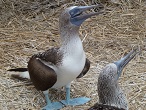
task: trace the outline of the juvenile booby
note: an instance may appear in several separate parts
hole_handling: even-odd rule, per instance
[[[89,101],[91,99],[84,97],[70,99],[70,84],[74,79],[79,78],[85,75],[89,69],[90,65],[90,61],[86,58],[83,48],[81,40],[79,37],[79,28],[82,23],[88,18],[94,15],[97,15],[103,13],[103,11],[88,13],[84,13],[85,11],[90,9],[102,7],[103,9],[103,6],[98,4],[99,5],[85,6],[73,6],[66,9],[61,13],[59,20],[60,31],[60,35],[62,43],[60,48],[53,48],[46,51],[42,53],[36,54],[31,57],[28,63],[28,65],[26,69],[22,68],[15,69],[11,69],[8,71],[22,71],[22,73],[20,74],[14,74],[11,76],[26,78],[30,78],[37,90],[41,90],[44,94],[46,99],[47,105],[42,109],[53,110],[59,109],[61,108],[65,105],[78,105],[83,104]],[[63,100],[59,102],[51,102],[48,95],[48,89],[51,88],[59,88],[63,86],[67,87],[66,88],[66,100]]]
[[[121,75],[123,69],[134,57],[137,53],[137,50],[134,50],[130,52],[125,56],[118,61],[109,64],[103,69],[99,75],[98,80],[98,90],[99,102],[97,103],[92,107],[87,110],[128,110],[128,105],[126,97],[123,92],[120,88],[118,82],[118,80]]]

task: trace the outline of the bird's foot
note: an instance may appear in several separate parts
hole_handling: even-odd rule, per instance
[[[88,102],[89,100],[90,102],[90,98],[82,97],[77,98],[69,99],[69,101],[65,100],[60,101],[65,105],[72,105],[70,106],[82,105]]]
[[[58,110],[64,107],[63,104],[62,104],[59,102],[53,102],[46,105],[46,106],[41,109],[43,110]]]

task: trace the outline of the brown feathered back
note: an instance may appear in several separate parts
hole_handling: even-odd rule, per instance
[[[92,107],[87,110],[126,110],[122,108],[118,108],[113,106],[101,104],[96,103],[93,107]]]

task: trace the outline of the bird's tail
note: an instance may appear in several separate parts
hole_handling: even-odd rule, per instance
[[[13,73],[10,73],[11,76],[18,79],[30,79],[29,73],[27,68],[16,68],[15,69],[11,69],[7,70]]]

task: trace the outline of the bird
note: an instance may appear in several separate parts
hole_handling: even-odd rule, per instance
[[[98,89],[99,102],[98,102],[88,109],[89,110],[128,110],[128,102],[126,97],[124,93],[121,89],[118,83],[119,77],[121,76],[122,72],[122,71],[127,64],[133,59],[138,52],[137,53],[137,49],[133,49],[135,50],[131,50],[129,53],[119,60],[115,62],[107,64],[100,73],[98,78],[97,91]]]
[[[57,48],[58,47],[51,48],[41,53],[35,54],[32,56],[28,62],[27,68],[17,68],[7,70],[9,71],[14,71],[18,73],[12,73],[11,76],[18,78],[26,78],[30,79],[37,90],[40,90],[44,93],[47,105],[41,109],[46,110],[55,110],[60,109],[67,105],[74,106],[83,104],[89,101],[90,99],[91,98],[84,97],[74,98],[70,98],[70,91],[71,83],[74,79],[83,77],[88,71],[90,67],[90,62],[86,57],[83,47],[82,42],[79,36],[79,29],[81,25],[84,21],[92,16],[101,14],[105,11],[101,10],[97,11],[99,12],[85,12],[87,11],[94,8],[99,8],[99,7],[103,8],[103,5],[99,4],[95,5],[87,6],[72,6],[65,9],[64,10],[60,15],[59,20],[59,30],[61,42],[61,46]],[[48,94],[49,90],[49,88],[59,88],[61,87],[65,87],[66,91],[66,99],[58,102],[51,102],[51,101]]]

